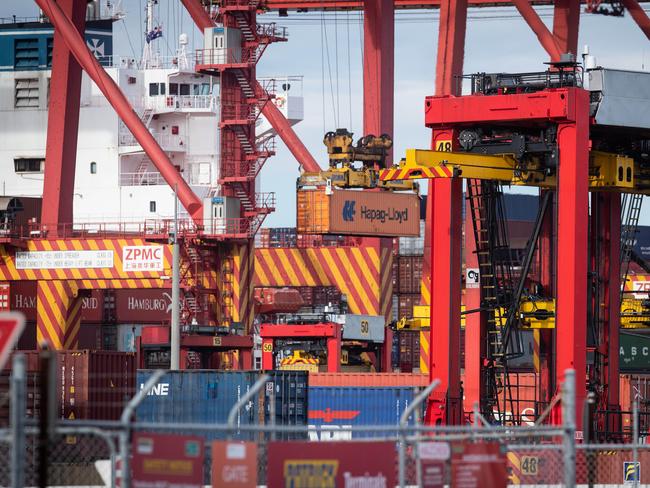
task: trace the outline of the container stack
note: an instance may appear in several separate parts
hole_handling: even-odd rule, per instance
[[[419,304],[420,300],[420,286],[423,270],[424,240],[424,229],[425,223],[423,219],[420,222],[420,237],[402,237],[398,239],[397,254],[394,259],[393,272],[393,288],[394,292],[393,303],[394,316],[398,320],[404,317],[412,317],[413,310],[413,306]]]

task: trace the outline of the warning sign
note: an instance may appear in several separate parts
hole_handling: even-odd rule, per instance
[[[163,246],[125,246],[122,250],[122,259],[123,271],[127,272],[136,271],[163,271],[164,263],[164,253]]]

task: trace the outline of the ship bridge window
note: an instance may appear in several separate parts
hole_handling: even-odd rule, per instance
[[[180,95],[183,96],[189,96],[190,94],[190,85],[188,84],[180,84]]]
[[[170,83],[169,86],[169,94],[172,95],[178,95],[179,87],[177,83]]]
[[[208,83],[203,83],[201,84],[194,84],[193,87],[193,94],[196,95],[209,95],[210,93],[210,84]]]
[[[38,108],[39,104],[39,82],[38,78],[23,78],[15,80],[15,99],[14,104],[15,108]]]
[[[44,164],[45,160],[41,158],[15,158],[14,161],[15,173],[44,173]]]
[[[165,89],[165,83],[150,83],[149,86],[149,96],[152,96],[165,95],[166,90]]]

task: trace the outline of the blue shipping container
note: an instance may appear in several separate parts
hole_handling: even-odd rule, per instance
[[[225,424],[230,410],[236,403],[250,388],[259,377],[259,372],[231,372],[208,370],[187,370],[181,371],[167,372],[136,410],[137,421],[168,423],[194,423]],[[257,397],[240,411],[237,421],[238,425],[256,424],[259,418],[259,406]],[[154,370],[138,370],[137,375],[137,388],[140,389],[152,374]]]
[[[309,405],[308,412],[310,432],[310,440],[334,440],[367,437],[383,437],[394,432],[351,432],[345,427],[383,425],[397,426],[403,412],[413,400],[417,392],[414,387],[309,387]],[[323,430],[325,426],[334,428],[334,430]],[[409,424],[413,424],[414,419],[410,417]]]

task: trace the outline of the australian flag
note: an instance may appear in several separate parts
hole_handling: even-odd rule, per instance
[[[162,28],[157,26],[152,30],[146,34],[146,42],[149,43],[153,40],[162,37],[163,33]]]

